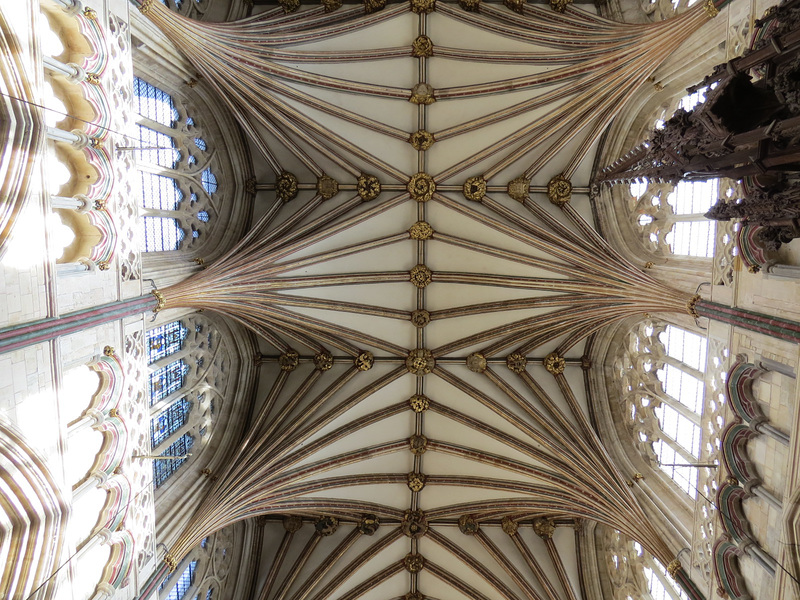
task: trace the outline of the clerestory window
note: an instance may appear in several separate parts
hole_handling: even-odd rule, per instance
[[[697,464],[701,457],[702,430],[701,422],[705,401],[705,372],[708,355],[708,345],[705,337],[672,325],[647,321],[640,324],[629,336],[625,350],[615,366],[620,372],[623,397],[628,406],[629,426],[641,452],[657,466],[684,492],[693,499],[697,496],[698,473]]]
[[[194,249],[214,225],[215,203],[219,185],[215,172],[215,157],[208,141],[204,136],[201,125],[189,114],[186,106],[170,94],[139,77],[134,77],[134,108],[138,116],[136,145],[137,173],[136,182],[142,210],[139,235],[140,249],[145,252],[158,252]]]
[[[182,319],[163,324],[146,332],[146,346],[150,373],[148,382],[151,411],[151,446],[153,454],[164,458],[153,459],[153,477],[155,488],[160,487],[198,452],[198,446],[211,435],[214,413],[213,402],[220,394],[218,384],[224,387],[226,379],[224,354],[220,353],[219,335],[200,315],[192,315]]]
[[[716,229],[717,223],[703,216],[717,201],[721,194],[730,194],[729,186],[722,186],[719,178],[705,181],[682,181],[675,185],[651,182],[645,179],[630,185],[630,200],[635,226],[648,249],[656,254],[704,258],[713,258],[715,253]],[[679,98],[674,109],[691,110],[704,100],[708,88],[703,88]],[[650,125],[657,129],[662,128],[668,115],[666,110]]]

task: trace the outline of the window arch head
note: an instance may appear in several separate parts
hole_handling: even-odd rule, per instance
[[[698,481],[697,465],[701,458],[703,432],[701,422],[705,401],[705,373],[708,350],[706,337],[669,324],[651,320],[639,323],[627,336],[614,362],[615,374],[619,376],[619,388],[629,431],[640,454],[669,477],[676,486],[691,498],[696,498]]]
[[[134,77],[131,107],[135,130],[130,144],[137,171],[132,178],[133,192],[138,198],[139,222],[139,242],[144,273],[174,269],[192,262],[211,262],[239,240],[250,226],[254,195],[252,160],[240,128],[215,91],[202,80],[198,82],[193,68],[180,57],[164,57],[154,51],[162,42],[160,31],[141,30],[136,32],[134,59]]]
[[[236,583],[236,569],[232,567],[241,555],[245,527],[244,523],[237,523],[204,538],[199,545],[194,548],[171,575],[160,584],[158,594],[159,600],[211,600],[231,597]]]
[[[634,262],[654,263],[660,266],[677,267],[693,271],[704,281],[711,279],[714,284],[732,285],[735,249],[733,223],[709,220],[704,216],[718,201],[730,199],[740,193],[740,184],[729,179],[687,180],[674,184],[641,179],[629,185],[621,184],[613,186],[608,193],[614,209],[602,209],[600,220],[615,221],[607,226],[610,234],[619,236],[621,248],[627,251]],[[648,139],[677,111],[690,110],[704,99],[707,89],[699,87],[690,93],[684,92],[656,105],[658,96],[651,93],[640,114],[625,119],[628,129],[613,131],[615,155],[603,158],[604,164],[609,164],[627,151]]]
[[[229,355],[227,342],[209,320],[198,314],[159,325],[146,332],[146,350],[150,370],[148,384],[151,412],[151,445],[153,452],[164,458],[153,460],[153,481],[157,489],[164,485],[190,458],[198,449],[202,449],[213,430],[214,411],[223,401],[228,382]]]
[[[145,252],[192,250],[201,245],[201,238],[212,233],[216,225],[220,187],[216,173],[217,165],[216,148],[206,138],[201,119],[197,120],[186,103],[139,77],[134,77],[134,107],[137,114],[137,182],[142,213],[140,224],[140,249]]]

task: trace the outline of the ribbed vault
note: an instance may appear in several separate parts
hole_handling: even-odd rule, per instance
[[[699,4],[673,20],[649,25],[617,24],[573,7],[560,14],[543,7],[512,3],[520,14],[499,6],[465,2],[464,7],[416,0],[410,5],[332,7],[333,3],[286,15],[280,8],[231,24],[202,24],[171,13],[157,2],[143,2],[143,9],[227,101],[273,175],[258,189],[275,190],[263,218],[235,249],[188,280],[156,292],[162,308],[191,307],[217,311],[235,318],[262,335],[267,392],[234,462],[215,475],[215,485],[165,559],[172,566],[207,534],[238,520],[262,515],[268,540],[257,589],[264,600],[397,597],[416,592],[441,599],[578,597],[572,526],[588,518],[631,535],[667,565],[694,597],[700,597],[653,526],[590,425],[581,371],[582,341],[610,322],[644,313],[693,311],[694,298],[663,285],[609,247],[587,222],[590,163],[597,137],[664,58],[717,12],[713,3]]]

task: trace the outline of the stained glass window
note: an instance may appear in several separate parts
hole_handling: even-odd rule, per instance
[[[162,90],[145,81],[138,77],[134,77],[134,108],[141,116],[166,126],[173,127],[179,116],[172,97]]]
[[[166,365],[152,372],[149,379],[150,385],[150,406],[154,405],[182,387],[184,384],[184,378],[189,368],[183,360],[177,360]]]
[[[177,250],[185,236],[185,232],[180,227],[177,220],[173,218],[162,217],[144,216],[140,222],[140,248],[146,252]]]
[[[148,364],[170,355],[180,350],[187,335],[187,330],[180,321],[174,321],[147,331],[146,344],[147,348]]]
[[[181,600],[192,585],[194,581],[195,573],[197,566],[197,560],[193,560],[181,574],[176,583],[165,600]]]
[[[186,461],[188,458],[189,451],[192,447],[194,440],[191,435],[187,433],[168,446],[159,456],[174,456],[182,458],[164,459],[153,459],[153,477],[154,485],[157,489],[166,482],[172,474],[176,472]]]
[[[158,415],[151,420],[151,447],[155,448],[183,426],[186,422],[192,407],[191,403],[185,398],[182,398],[172,404]]]
[[[139,166],[139,176],[136,181],[143,211],[139,229],[140,249],[145,252],[174,251],[193,247],[207,229],[210,221],[211,195],[219,192],[219,182],[214,172],[214,158],[210,151],[211,145],[206,137],[202,137],[202,128],[187,114],[185,105],[177,102],[169,93],[137,77],[134,85],[135,107],[141,118],[137,124],[137,149],[134,154]],[[188,198],[192,211],[182,210]],[[188,150],[184,155],[179,148]]]

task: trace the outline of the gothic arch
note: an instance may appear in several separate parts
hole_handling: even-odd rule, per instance
[[[199,243],[182,245],[179,250],[158,252],[142,252],[143,276],[155,279],[160,287],[179,281],[220,256],[245,234],[250,225],[254,192],[252,181],[252,162],[239,127],[228,110],[224,108],[211,84],[199,77],[177,50],[135,10],[130,13],[137,22],[134,38],[133,69],[134,75],[172,96],[179,108],[181,125],[187,132],[175,134],[189,139],[194,125],[186,119],[202,115],[202,137],[208,144],[208,164],[212,166],[219,187],[214,194],[213,209],[207,209],[211,216],[208,229],[200,235]],[[178,170],[173,169],[163,174],[181,176]],[[180,205],[190,202],[187,193]],[[181,161],[185,167],[186,156],[182,156]],[[191,236],[193,231],[185,231],[186,236]],[[140,207],[140,219],[145,211]]]
[[[191,450],[192,456],[156,490],[156,528],[157,540],[168,544],[190,516],[193,498],[201,497],[215,477],[220,465],[224,464],[243,433],[248,417],[245,408],[250,405],[256,381],[256,369],[253,359],[257,349],[252,335],[240,325],[222,317],[209,313],[180,313],[170,311],[166,314],[161,313],[156,321],[147,324],[147,330],[178,320],[192,327],[203,327],[191,339],[187,336],[188,344],[196,344],[210,335],[214,336],[216,347],[211,351],[203,354],[203,374],[178,391],[187,395],[195,393],[202,387],[209,387],[206,393],[212,395],[204,400],[204,409],[208,418],[213,403],[213,423],[207,434],[200,436],[199,430],[203,427],[199,420],[193,425],[191,434],[196,438]],[[213,391],[203,378],[213,370],[216,381]],[[152,450],[153,455],[164,452],[165,443]],[[154,420],[161,409],[157,403],[151,416]]]
[[[0,595],[14,600],[27,598],[41,586],[41,598],[48,598],[54,592],[55,582],[49,579],[59,564],[64,541],[64,530],[68,519],[69,507],[55,479],[46,466],[46,461],[34,451],[12,425],[0,419],[0,564],[3,568],[0,584]]]
[[[661,532],[676,551],[688,546],[691,539],[691,531],[684,525],[691,510],[691,500],[684,494],[664,475],[638,451],[630,432],[626,426],[626,415],[621,404],[616,375],[612,371],[614,354],[640,319],[628,319],[607,328],[596,337],[591,356],[592,362],[603,366],[602,375],[597,371],[589,371],[589,380],[599,435],[606,446],[613,454],[622,471],[630,477],[640,501],[653,522],[661,524]],[[633,483],[633,476],[639,473],[645,476]]]

